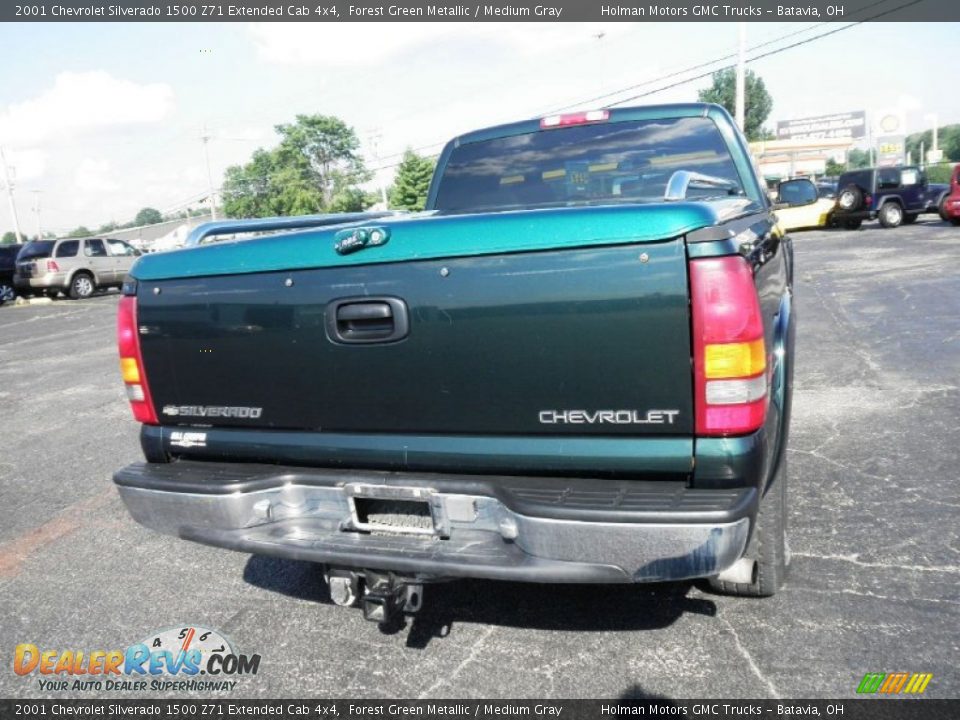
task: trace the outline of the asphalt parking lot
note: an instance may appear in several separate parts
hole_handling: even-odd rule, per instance
[[[629,587],[543,586],[465,581],[429,587],[423,612],[397,632],[384,634],[358,612],[332,606],[314,565],[233,553],[156,535],[131,521],[111,484],[113,470],[140,457],[137,433],[119,379],[114,342],[115,292],[85,301],[0,309],[0,697],[138,696],[120,693],[49,693],[10,669],[15,644],[28,642],[52,649],[114,649],[138,642],[155,629],[194,624],[220,629],[243,652],[262,655],[259,675],[241,679],[234,697],[670,697],[851,697],[864,672],[933,672],[927,697],[960,697],[960,391],[960,228],[923,221],[891,231],[870,223],[858,232],[811,232],[795,234],[799,326],[790,468],[792,575],[782,595],[759,601],[714,596],[695,584]]]

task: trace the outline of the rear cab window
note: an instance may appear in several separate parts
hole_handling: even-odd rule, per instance
[[[54,240],[40,240],[30,242],[25,245],[20,252],[17,258],[18,261],[24,261],[49,258],[55,244]]]
[[[880,190],[896,188],[900,186],[901,171],[896,168],[885,168],[877,171],[877,189]]]
[[[729,180],[734,188],[689,188],[688,197],[693,200],[722,195],[742,195],[743,184],[722,134],[710,117],[688,117],[598,123],[544,130],[462,144],[451,150],[438,185],[435,209],[450,213],[628,203],[662,203],[669,178],[680,169]]]

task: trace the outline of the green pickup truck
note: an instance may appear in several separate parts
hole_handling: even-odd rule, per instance
[[[786,572],[786,446],[790,413],[794,334],[792,248],[776,221],[743,139],[726,111],[715,105],[685,104],[572,113],[481,130],[452,139],[439,158],[425,212],[315,216],[219,222],[199,227],[184,250],[141,257],[123,287],[118,323],[121,368],[147,460],[118,470],[114,480],[133,518],[150,528],[214,546],[321,563],[335,603],[362,606],[366,618],[382,622],[420,607],[424,583],[462,577],[553,583],[628,583],[704,578],[721,593],[772,596]],[[214,241],[216,235],[261,232],[251,239]]]

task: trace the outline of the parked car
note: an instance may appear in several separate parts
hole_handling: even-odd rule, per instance
[[[943,219],[949,221],[956,226],[960,226],[960,163],[954,167],[951,177],[950,186],[950,191],[942,205],[942,215]]]
[[[943,204],[950,193],[950,183],[929,183],[925,191],[926,206],[925,213],[936,213],[943,217]]]
[[[17,289],[26,294],[44,293],[54,297],[61,292],[73,299],[89,297],[98,289],[121,286],[126,275],[141,252],[124,241],[110,238],[66,238],[55,240],[35,240],[26,244],[18,255],[14,282]]]
[[[920,214],[927,211],[928,204],[926,176],[920,168],[915,166],[859,169],[843,173],[838,180],[838,195],[834,216],[838,225],[850,229],[858,229],[864,220],[878,219],[883,227],[890,228],[914,222]]]
[[[796,178],[779,183],[776,191],[775,214],[782,231],[790,231],[828,227],[833,223],[834,199],[821,197],[817,186],[807,178]]]
[[[14,300],[16,296],[15,286],[13,281],[15,262],[17,255],[24,245],[20,244],[0,244],[0,305]]]
[[[148,527],[205,544],[321,563],[335,604],[362,604],[366,618],[387,623],[395,612],[417,610],[425,582],[462,576],[536,582],[633,583],[708,577],[716,590],[743,596],[772,596],[785,580],[786,458],[794,354],[793,257],[735,122],[719,105],[685,104],[574,113],[490,128],[455,138],[441,152],[424,213],[398,217],[382,213],[302,218],[302,230],[225,243],[201,243],[205,235],[294,229],[296,217],[207,223],[193,234],[187,249],[143,255],[134,266],[119,303],[118,334],[122,373],[147,460],[119,470],[113,478],[132,517]]]
[[[838,188],[836,179],[821,178],[816,184],[819,198],[834,200],[836,200]]]

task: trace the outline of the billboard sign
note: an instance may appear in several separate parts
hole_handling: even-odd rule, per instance
[[[866,111],[855,111],[793,120],[777,121],[777,139],[795,139],[799,140],[847,138],[853,140],[865,137],[866,133]]]

